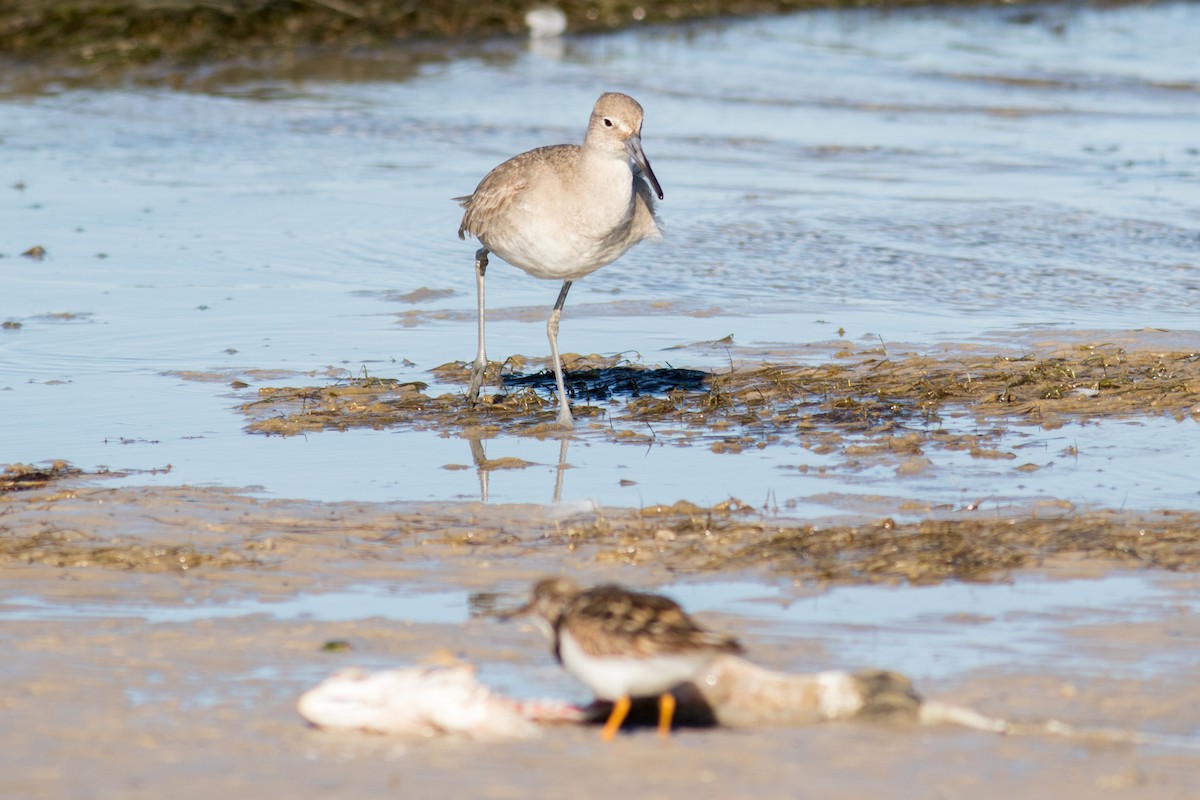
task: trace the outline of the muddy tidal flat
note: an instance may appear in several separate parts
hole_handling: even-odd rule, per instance
[[[54,60],[21,55],[0,82],[0,592],[0,796],[18,798],[280,796],[592,797],[615,790],[647,797],[897,797],[1191,798],[1200,795],[1200,323],[1200,156],[1195,4],[850,10],[668,22],[669,5],[625,27],[625,9],[569,8],[567,36],[530,42],[514,20],[455,18],[461,29],[366,35],[383,4],[304,3],[303,24],[270,28],[271,3],[245,4],[264,15],[225,51],[160,26],[157,39],[107,35],[90,55],[65,38]],[[738,635],[752,661],[781,672],[882,668],[905,674],[924,698],[966,706],[1033,731],[1049,720],[1120,736],[998,735],[951,725],[857,722],[741,729],[683,728],[667,743],[638,727],[605,746],[587,725],[516,743],[320,732],[298,717],[296,698],[336,670],[468,661],[497,693],[589,702],[531,625],[499,618],[547,573],[665,592],[712,627]],[[641,246],[573,287],[559,332],[577,426],[568,436],[556,429],[544,324],[558,288],[494,261],[488,273],[490,367],[479,407],[464,402],[475,347],[474,244],[457,240],[457,204],[495,163],[537,145],[579,140],[596,95],[624,90],[646,107],[643,143],[663,187],[664,243]],[[24,26],[0,27],[0,40],[40,48],[27,8]]]

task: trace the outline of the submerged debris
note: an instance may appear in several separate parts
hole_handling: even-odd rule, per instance
[[[71,466],[67,461],[54,460],[47,467],[17,463],[6,466],[0,476],[0,494],[19,491],[41,489],[53,482],[69,477],[82,474],[80,470]]]

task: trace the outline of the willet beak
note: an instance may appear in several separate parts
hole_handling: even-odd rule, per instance
[[[664,195],[661,187],[642,148],[640,136],[635,133],[627,138],[624,143],[627,152],[641,173],[650,182],[659,200],[663,199]]]

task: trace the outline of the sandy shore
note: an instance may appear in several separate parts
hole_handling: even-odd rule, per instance
[[[251,795],[368,797],[388,793],[473,797],[592,797],[598,786],[648,797],[797,797],[809,790],[823,797],[862,797],[887,784],[890,797],[1021,796],[1185,798],[1200,792],[1200,750],[1001,736],[953,728],[845,723],[767,730],[684,730],[667,744],[639,731],[603,747],[590,729],[565,729],[536,741],[497,744],[336,734],[309,729],[295,713],[296,697],[335,669],[352,664],[378,669],[407,665],[448,653],[481,666],[483,680],[517,674],[549,695],[580,697],[532,630],[492,619],[488,609],[512,601],[533,576],[566,570],[586,580],[614,579],[645,587],[670,583],[675,562],[667,558],[613,559],[604,544],[552,535],[595,520],[596,512],[474,504],[391,505],[258,500],[235,492],[194,488],[114,489],[69,478],[41,489],[5,494],[1,519],[5,542],[31,541],[23,555],[10,547],[0,568],[5,588],[0,622],[6,681],[0,704],[0,788],[7,797],[198,797]],[[1061,671],[966,673],[942,685],[918,687],[926,695],[1015,720],[1063,719],[1077,725],[1190,736],[1200,697],[1193,670],[1168,669],[1151,679],[1079,677],[1066,665]],[[414,594],[461,591],[474,608],[453,623],[377,617],[368,602],[336,621],[255,613],[221,617],[219,608],[270,603],[368,585],[391,587]],[[1179,664],[1200,640],[1196,616],[1168,606],[1154,619],[1067,634],[1063,646],[1118,667],[1134,648]],[[821,661],[820,639],[747,641],[752,658],[777,668]],[[1078,576],[1082,567],[1070,557],[1047,557],[1038,569],[1047,576]],[[637,529],[640,513],[606,511],[610,529]],[[769,565],[740,563],[717,574],[762,577]],[[1089,573],[1123,567],[1091,558]],[[729,629],[737,619],[714,620]]]

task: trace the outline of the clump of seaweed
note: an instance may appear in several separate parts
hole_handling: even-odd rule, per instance
[[[185,545],[157,545],[138,542],[114,543],[73,532],[57,531],[44,531],[32,535],[0,536],[0,562],[35,564],[60,567],[95,567],[151,573],[174,572],[181,573],[201,567],[213,567],[221,569],[261,565],[260,561],[224,548],[210,554]]]
[[[477,408],[471,408],[459,394],[427,395],[424,383],[402,383],[385,379],[360,379],[356,378],[329,387],[268,387],[259,390],[259,399],[244,404],[239,408],[251,419],[246,430],[264,434],[289,435],[326,430],[403,427],[418,429],[508,428],[535,435],[553,430],[553,418],[545,419],[543,412],[554,405],[531,389],[487,398],[489,402]],[[576,415],[584,418],[598,414],[599,409],[578,409]]]
[[[721,374],[630,364],[619,358],[571,356],[563,358],[582,430],[599,431],[618,442],[674,441],[681,444],[704,443],[721,453],[785,442],[797,443],[815,450],[845,447],[847,437],[873,440],[894,451],[917,457],[923,445],[966,450],[979,457],[1012,458],[990,447],[985,434],[951,434],[939,425],[946,415],[972,415],[983,426],[1014,422],[1058,428],[1065,421],[1152,414],[1200,420],[1200,354],[1143,352],[1088,345],[1048,355],[934,358],[917,354],[895,359],[874,356],[814,365],[749,364]],[[488,385],[504,382],[505,389],[472,408],[460,392],[429,396],[425,383],[363,378],[324,387],[263,388],[258,399],[241,405],[252,432],[285,435],[327,429],[406,427],[455,431],[509,432],[539,436],[555,433],[552,388],[546,375],[514,373],[530,362],[516,358],[489,368]],[[454,362],[432,371],[443,383],[465,383],[468,365]],[[865,454],[872,445],[858,441]]]
[[[596,549],[598,560],[628,563],[670,563],[675,571],[699,573],[761,568],[800,580],[818,583],[889,583],[932,584],[948,580],[981,581],[1003,579],[1015,570],[1039,566],[1058,557],[1082,557],[1140,567],[1187,571],[1200,569],[1200,516],[1192,514],[1163,515],[1149,519],[1109,512],[1089,512],[1050,516],[932,519],[900,524],[890,519],[855,525],[798,525],[794,522],[773,522],[735,503],[704,510],[681,503],[666,509],[647,509],[636,515],[610,516],[563,528],[547,536],[573,549],[586,546]]]

